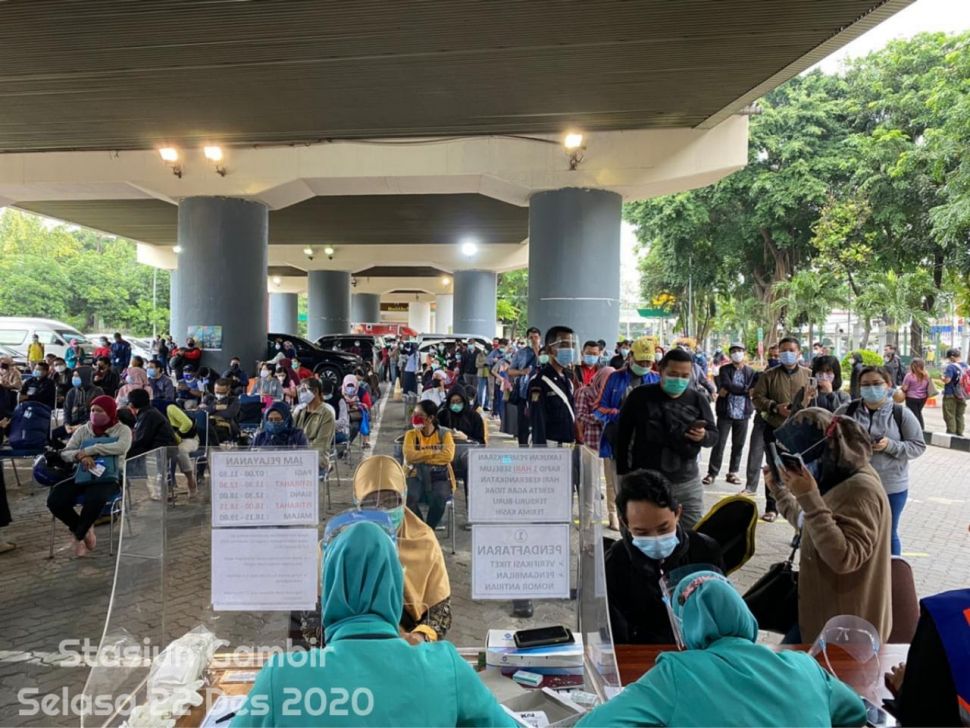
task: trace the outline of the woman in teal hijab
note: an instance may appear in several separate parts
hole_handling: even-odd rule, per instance
[[[756,643],[759,625],[736,590],[726,578],[716,572],[702,571],[690,574],[678,583],[673,594],[673,611],[679,622],[686,651],[662,653],[653,668],[613,699],[585,716],[580,726],[862,726],[867,715],[862,702],[852,689],[825,671],[811,655],[795,651],[776,652]]]
[[[376,523],[360,522],[347,528],[325,547],[323,570],[323,618],[326,648],[275,656],[259,673],[245,704],[232,721],[233,728],[244,726],[512,726],[516,725],[449,642],[424,643],[413,647],[399,635],[398,624],[403,606],[403,573],[392,537]]]

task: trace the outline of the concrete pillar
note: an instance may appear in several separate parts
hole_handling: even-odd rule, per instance
[[[622,197],[618,194],[602,190],[568,188],[533,194],[530,200],[529,225],[529,276],[528,323],[545,331],[553,325],[565,325],[574,329],[581,345],[584,340],[602,338],[609,342],[616,340],[619,329],[620,239]]]
[[[269,296],[269,331],[275,333],[298,334],[298,293],[272,292]]]
[[[178,273],[172,287],[172,333],[179,344],[184,344],[190,327],[221,327],[221,349],[203,352],[202,364],[223,370],[232,356],[239,356],[245,368],[252,369],[256,361],[266,356],[268,310],[266,284],[268,256],[268,210],[265,204],[236,198],[216,197],[188,197],[179,202],[177,240],[181,250],[178,259]]]
[[[453,332],[460,334],[476,334],[490,340],[496,335],[496,310],[497,276],[495,272],[482,270],[454,271],[454,309]]]
[[[419,333],[429,333],[431,325],[431,307],[429,302],[413,301],[409,302],[408,317],[408,326]]]
[[[169,299],[170,303],[170,317],[168,333],[170,333],[174,338],[176,329],[175,312],[175,305],[178,295],[178,269],[170,270],[170,295]]]
[[[351,289],[349,272],[321,270],[323,271],[310,271],[308,275],[308,338],[313,341],[322,336],[330,334],[345,334],[350,332]]]
[[[380,323],[380,294],[362,293],[354,293],[351,297],[351,321],[353,324],[362,323]]]
[[[434,332],[440,334],[450,334],[453,330],[453,314],[454,298],[453,294],[441,294],[436,296],[435,325]]]

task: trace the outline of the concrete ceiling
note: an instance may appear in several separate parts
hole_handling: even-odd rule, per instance
[[[286,208],[269,211],[270,245],[317,246],[316,257],[324,258],[322,248],[327,245],[457,245],[466,237],[484,245],[522,242],[528,235],[528,209],[476,194],[448,195],[373,195],[314,197]],[[154,245],[174,246],[177,238],[177,206],[158,200],[75,200],[19,203],[22,209]]]
[[[12,0],[0,3],[0,151],[103,150],[149,149],[165,143],[194,147],[212,141],[227,145],[296,144],[322,140],[394,137],[558,133],[572,126],[589,131],[711,126],[907,4],[911,0],[637,0],[590,0],[580,3],[551,0],[429,0],[421,3],[372,0],[348,3],[290,0],[286,2],[154,0],[150,3],[109,0]]]

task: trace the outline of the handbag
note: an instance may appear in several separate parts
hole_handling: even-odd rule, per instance
[[[929,399],[938,396],[939,393],[931,376],[928,378],[927,397]]]
[[[74,482],[78,485],[120,485],[120,475],[118,467],[118,456],[112,455],[94,455],[93,458],[96,465],[103,466],[104,470],[100,475],[96,475],[90,471],[84,469],[80,462],[76,467],[74,475]],[[81,445],[81,450],[97,444],[105,444],[117,442],[117,437],[96,437],[84,441]]]
[[[793,539],[791,553],[786,561],[772,564],[764,575],[744,593],[743,599],[756,619],[760,629],[786,635],[798,621],[798,573],[794,566],[794,559],[800,544],[801,532]]]

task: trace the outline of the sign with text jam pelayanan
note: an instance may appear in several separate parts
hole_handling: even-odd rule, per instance
[[[319,522],[318,452],[314,450],[278,450],[227,451],[210,450],[212,528],[225,527],[292,525],[317,526]]]
[[[572,448],[492,449],[470,449],[468,464],[469,520],[473,523],[567,523],[571,521],[572,505]]]

